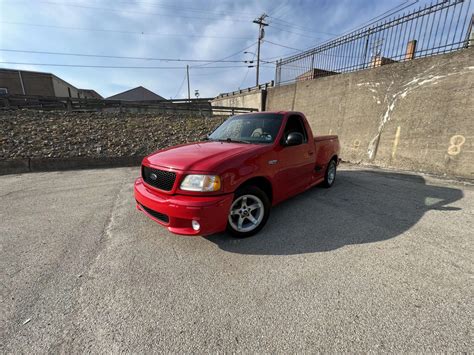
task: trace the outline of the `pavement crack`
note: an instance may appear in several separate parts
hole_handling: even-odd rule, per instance
[[[116,216],[120,202],[120,198],[123,193],[123,192],[127,186],[127,182],[123,181],[120,188],[117,192],[115,196],[114,203],[111,210],[106,224],[104,228],[102,233],[101,240],[106,236],[107,237],[111,237],[111,232],[115,223],[116,223]]]
[[[82,302],[84,295],[85,289],[90,281],[96,278],[94,274],[95,266],[101,256],[107,248],[107,243],[112,237],[112,233],[117,221],[117,216],[121,206],[126,201],[125,192],[129,186],[129,181],[125,179],[118,182],[120,185],[114,196],[112,206],[96,243],[95,253],[90,259],[84,270],[80,273],[81,277],[77,277],[77,282],[76,287],[78,290],[78,294],[71,311],[72,319],[71,323],[63,327],[61,341],[49,350],[64,350],[64,347],[70,346],[71,339],[75,339],[81,329],[76,325],[80,323],[81,316],[90,304]]]

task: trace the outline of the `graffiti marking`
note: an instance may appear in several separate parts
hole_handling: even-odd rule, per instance
[[[447,153],[452,156],[458,155],[461,151],[461,148],[463,144],[464,144],[466,140],[464,136],[460,135],[455,135],[451,137],[449,141],[450,145],[448,148]]]

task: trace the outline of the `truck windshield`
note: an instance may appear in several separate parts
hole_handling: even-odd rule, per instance
[[[213,132],[208,138],[210,140],[249,143],[273,143],[279,131],[282,121],[283,114],[263,114],[249,114],[234,116],[228,119]]]

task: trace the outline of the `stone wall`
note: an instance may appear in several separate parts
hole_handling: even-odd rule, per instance
[[[339,134],[342,148],[341,156],[344,160],[361,163],[470,178],[474,177],[474,47],[452,53],[383,66],[372,69],[320,78],[268,89],[266,110],[291,110],[304,112],[316,134]]]
[[[198,115],[194,116],[176,115],[169,114],[82,112],[36,111],[30,110],[9,110],[0,112],[0,161],[5,160],[56,158],[75,158],[82,157],[93,158],[138,157],[146,155],[158,149],[182,143],[198,140],[223,121],[223,117],[202,118]]]

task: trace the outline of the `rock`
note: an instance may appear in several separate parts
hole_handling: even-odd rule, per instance
[[[99,112],[75,112],[18,110],[0,111],[0,139],[1,145],[0,160],[16,158],[40,157],[75,157],[79,156],[94,157],[145,155],[158,149],[182,143],[195,141],[212,130],[223,121],[225,117],[215,117],[204,120],[199,115],[193,116],[176,114]]]

